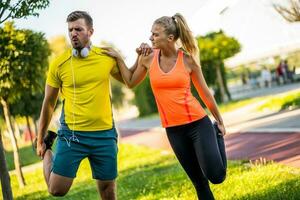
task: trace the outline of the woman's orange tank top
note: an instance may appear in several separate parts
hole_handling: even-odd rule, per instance
[[[170,71],[166,73],[161,70],[159,63],[159,58],[160,50],[154,50],[154,57],[150,66],[149,73],[150,81],[151,85],[158,109],[160,115],[161,121],[163,127],[169,127],[186,124],[197,120],[202,118],[207,115],[205,111],[202,107],[197,99],[192,95],[191,90],[191,82],[190,75],[186,69],[184,65],[183,56],[183,51],[179,50],[176,63]]]

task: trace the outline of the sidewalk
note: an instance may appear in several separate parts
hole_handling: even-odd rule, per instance
[[[280,163],[295,167],[300,167],[300,132],[289,132],[267,133],[247,132],[249,133],[241,133],[229,134],[225,136],[225,140],[227,156],[229,160],[251,160],[253,161],[261,159],[259,158],[264,158],[268,161],[272,160]],[[146,131],[140,131],[133,135],[124,136],[120,142],[125,143],[140,145],[172,151],[167,138],[165,132],[159,129],[154,129]],[[126,130],[120,130],[122,135],[124,132],[126,135]]]
[[[227,135],[225,136],[225,140],[227,155],[229,160],[258,160],[263,158],[291,166],[300,167],[300,109],[275,113],[267,112],[261,112],[257,113],[251,112],[253,105],[252,105],[230,113],[224,114],[224,120],[227,127]],[[154,118],[148,119],[132,119],[117,123],[120,133],[122,137],[121,142],[126,143],[142,145],[172,151],[170,146],[164,129],[160,125],[160,121],[158,117]]]

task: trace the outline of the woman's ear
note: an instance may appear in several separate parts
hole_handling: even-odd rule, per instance
[[[170,34],[168,37],[168,41],[170,42],[174,41],[175,38],[173,34]]]

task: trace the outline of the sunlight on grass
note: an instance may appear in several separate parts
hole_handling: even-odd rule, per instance
[[[228,102],[229,103],[220,104],[219,107],[221,113],[224,113],[232,111],[236,109],[238,109],[251,104],[254,103],[261,101],[264,98],[260,97],[258,97],[256,98],[246,99],[234,101]]]
[[[257,109],[261,111],[266,110],[278,111],[286,109],[292,110],[291,109],[299,108],[300,106],[300,92],[291,92],[281,95],[276,95],[268,98],[268,101],[259,107],[259,108]]]
[[[120,145],[119,154],[118,200],[159,200],[163,199],[168,200],[192,200],[196,199],[195,192],[192,185],[175,158],[173,154],[167,154],[161,151],[138,146],[126,145]],[[228,176],[224,183],[219,185],[212,185],[212,189],[217,200],[243,199],[252,200],[260,199],[264,200],[275,199],[297,199],[300,195],[300,170],[295,168],[286,167],[278,164],[254,165],[239,161],[229,161]],[[18,188],[16,177],[12,175],[12,185],[15,200],[22,200],[61,199],[61,198],[50,197],[47,192],[46,185],[42,176],[42,169],[39,168],[33,171],[25,173],[25,177],[27,184],[22,190]],[[84,160],[81,165],[78,174],[70,191],[63,199],[74,200],[85,199],[90,200],[98,198],[95,181],[91,177],[91,172],[89,166],[88,161]]]
[[[224,104],[220,104],[219,107],[221,113],[230,112],[248,105],[250,105],[254,103],[262,102],[263,103],[254,109],[257,111],[262,111],[269,110],[277,112],[278,111],[286,109],[295,109],[300,107],[300,94],[299,90],[295,91],[292,91],[279,94],[275,95],[270,95],[266,96],[247,99],[240,100],[236,101],[232,101]]]

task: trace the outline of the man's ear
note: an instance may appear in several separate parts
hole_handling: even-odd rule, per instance
[[[92,29],[91,27],[88,32],[90,37],[91,35],[92,37],[92,35],[94,31],[93,27]]]

